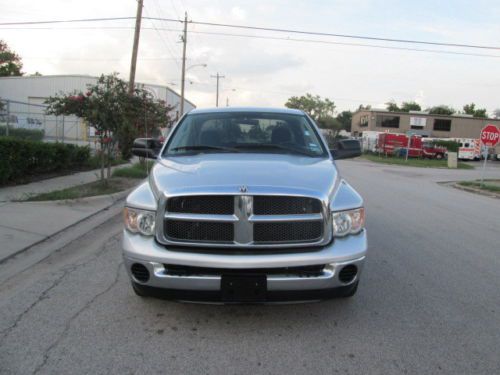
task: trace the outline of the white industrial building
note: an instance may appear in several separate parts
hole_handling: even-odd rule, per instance
[[[8,121],[10,127],[18,127],[43,129],[47,138],[67,140],[86,141],[92,134],[92,129],[79,119],[73,116],[48,116],[44,114],[45,107],[43,103],[46,99],[59,93],[71,93],[75,91],[85,91],[88,85],[96,84],[99,77],[84,75],[49,75],[45,76],[7,77],[0,77],[0,100],[8,103],[8,108],[4,108],[3,113],[0,117],[0,126]],[[178,118],[180,114],[180,95],[168,87],[159,85],[136,83],[148,90],[159,100],[163,100],[169,105],[174,107],[173,117]],[[184,104],[185,113],[195,108],[194,104],[185,99]]]

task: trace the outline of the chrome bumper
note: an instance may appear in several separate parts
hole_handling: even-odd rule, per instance
[[[124,259],[127,271],[134,282],[142,285],[156,288],[198,291],[219,291],[221,286],[221,275],[180,275],[171,273],[163,264],[220,269],[237,269],[274,268],[295,267],[313,265],[326,265],[322,273],[312,276],[300,276],[289,274],[267,275],[267,290],[272,291],[301,291],[327,289],[342,287],[355,283],[359,278],[364,262],[367,249],[367,242],[366,229],[356,235],[337,239],[331,244],[313,252],[244,255],[217,254],[171,251],[159,244],[152,238],[134,234],[124,231],[123,238]],[[358,271],[357,276],[348,283],[344,283],[338,279],[339,270],[347,264],[357,265]],[[140,263],[148,269],[150,276],[148,282],[141,282],[133,277],[130,267],[135,263]]]

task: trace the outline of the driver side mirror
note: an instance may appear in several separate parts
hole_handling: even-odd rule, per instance
[[[161,151],[162,145],[161,141],[151,138],[139,138],[134,140],[132,151],[132,154],[136,156],[141,157],[152,159],[156,159],[160,151]]]
[[[361,146],[359,140],[349,139],[345,139],[343,140],[337,140],[334,144],[330,151],[332,155],[335,160],[351,158],[361,156],[362,152],[361,151]]]

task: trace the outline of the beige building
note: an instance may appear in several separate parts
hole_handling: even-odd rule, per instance
[[[423,136],[439,138],[479,138],[481,129],[487,124],[493,124],[500,127],[500,119],[494,119],[472,118],[472,116],[462,115],[432,115],[425,112],[416,111],[404,112],[391,112],[384,110],[373,109],[371,110],[358,110],[353,114],[351,132],[352,136],[361,136],[363,131],[373,131],[403,133],[412,132]]]

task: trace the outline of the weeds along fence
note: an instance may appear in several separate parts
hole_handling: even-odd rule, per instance
[[[88,126],[80,119],[74,116],[60,116],[46,115],[45,113],[47,106],[40,104],[29,103],[12,100],[0,99],[0,135],[10,135],[23,134],[23,130],[34,130],[39,131],[43,134],[42,138],[47,141],[52,141],[74,143],[78,144],[83,143],[89,144],[93,142],[93,134],[91,134]]]

